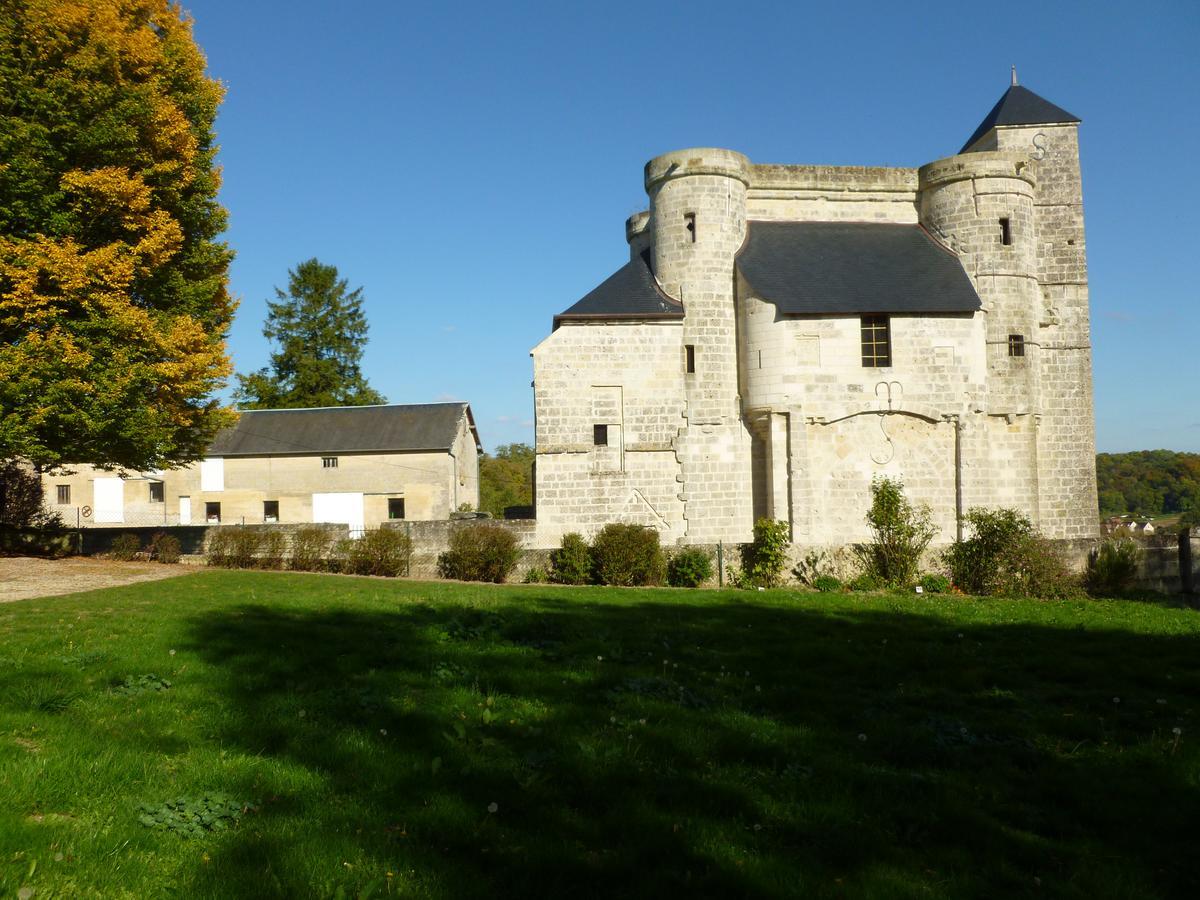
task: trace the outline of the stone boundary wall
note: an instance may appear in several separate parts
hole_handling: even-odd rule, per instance
[[[410,577],[418,579],[437,578],[437,556],[448,548],[452,531],[478,524],[496,525],[517,535],[522,555],[509,583],[520,583],[531,568],[549,570],[552,548],[536,547],[536,520],[461,519],[455,520],[390,522],[382,527],[406,532],[414,541]],[[1143,563],[1133,588],[1169,594],[1200,593],[1200,533],[1194,531],[1187,537],[1169,533],[1133,537],[1143,547]],[[238,526],[175,526],[155,528],[109,528],[62,532],[76,538],[83,556],[107,553],[116,535],[135,533],[145,546],[156,533],[169,533],[180,539],[183,553],[194,563],[201,562],[210,534],[218,529],[244,528],[262,532],[279,532],[289,535],[312,525],[274,524]],[[793,582],[792,570],[812,554],[822,554],[822,571],[848,581],[860,571],[852,546],[791,544],[785,569],[785,581]],[[1101,542],[1096,540],[1053,541],[1074,571],[1084,571],[1089,552]],[[725,567],[741,568],[741,544],[700,544],[687,547],[707,551],[712,558],[715,572],[719,553]],[[939,560],[945,544],[928,549],[922,568],[927,571],[941,571]],[[346,525],[327,525],[331,544],[350,535]],[[663,549],[668,556],[682,548],[667,546]],[[1182,572],[1181,555],[1191,572]]]

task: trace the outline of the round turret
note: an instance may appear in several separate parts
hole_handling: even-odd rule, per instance
[[[626,239],[630,248],[630,259],[634,260],[649,247],[653,236],[650,226],[650,212],[646,210],[635,213],[626,220],[625,227]]]
[[[1037,280],[1038,271],[1034,169],[1028,157],[1007,150],[966,153],[931,163],[919,169],[920,221],[930,232],[959,255],[980,296],[984,310],[989,380],[988,407],[995,412],[1027,411],[1036,404],[1038,374],[1037,359],[1042,300]]]
[[[650,160],[645,166],[645,187],[650,198],[654,249],[653,260],[655,274],[665,292],[687,304],[689,294],[700,293],[711,295],[714,290],[728,293],[734,257],[745,237],[745,207],[750,168],[749,160],[740,153],[716,148],[696,148],[672,152]]]

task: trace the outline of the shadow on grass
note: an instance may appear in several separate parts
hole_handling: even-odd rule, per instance
[[[1200,639],[1004,624],[973,627],[919,615],[865,610],[829,612],[746,604],[568,602],[531,591],[520,600],[484,606],[445,604],[324,612],[261,606],[229,608],[195,617],[191,647],[217,669],[218,700],[227,707],[221,740],[263,760],[239,790],[264,802],[199,875],[201,888],[224,896],[356,895],[359,890],[430,896],[767,896],[1196,895],[1200,882],[1185,850],[1200,819],[1195,753],[1172,730],[1188,731],[1197,692]]]

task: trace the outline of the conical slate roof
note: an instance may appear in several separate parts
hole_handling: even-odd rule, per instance
[[[968,152],[970,147],[995,126],[1010,126],[1061,123],[1076,123],[1081,121],[1078,117],[1051,103],[1023,86],[1014,84],[1004,94],[967,141],[960,152]]]

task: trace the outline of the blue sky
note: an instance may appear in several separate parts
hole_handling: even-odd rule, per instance
[[[625,262],[624,218],[647,205],[640,174],[649,157],[688,146],[728,146],[758,162],[914,166],[955,153],[1006,88],[1013,62],[1024,85],[1082,118],[1081,149],[1091,290],[1098,450],[1200,449],[1200,294],[1194,269],[1200,250],[1200,184],[1193,159],[1200,144],[1200,5],[1193,0],[1129,3],[1006,0],[989,4],[807,3],[450,3],[185,0],[212,73],[229,89],[218,123],[230,243],[237,253],[230,284],[242,304],[229,343],[238,372],[264,366],[270,348],[261,333],[266,301],[296,263],[315,255],[364,291],[371,330],[363,367],[372,385],[394,402],[471,401],[485,446],[533,439],[530,349],[548,333],[553,317]]]

